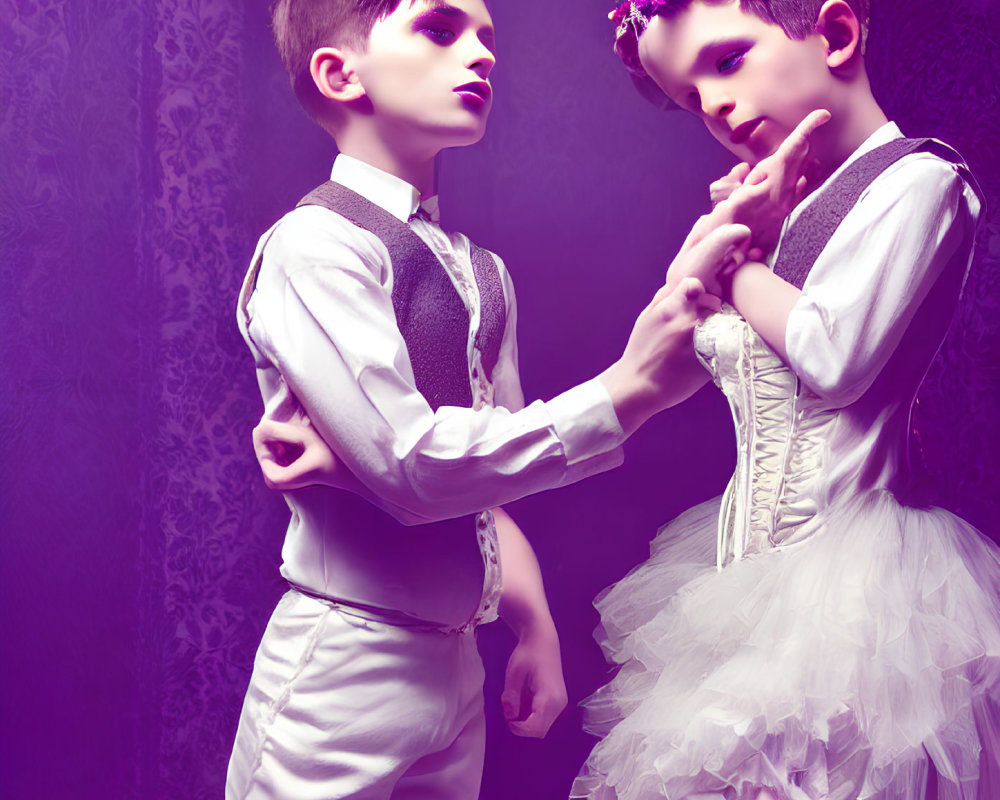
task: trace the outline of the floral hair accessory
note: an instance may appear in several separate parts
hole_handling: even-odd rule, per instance
[[[660,7],[667,5],[670,0],[629,0],[622,3],[609,14],[609,18],[616,26],[615,42],[614,49],[630,72],[636,76],[646,76],[638,55],[638,39]]]

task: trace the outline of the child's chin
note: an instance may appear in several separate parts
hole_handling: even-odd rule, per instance
[[[774,147],[768,146],[761,149],[757,148],[753,151],[745,150],[741,159],[747,163],[753,168],[759,163],[774,154],[777,150],[779,145],[775,143]]]
[[[762,154],[758,152],[751,151],[747,145],[734,145],[727,141],[719,139],[721,145],[739,161],[747,163],[754,167],[771,153]]]
[[[485,136],[486,130],[486,125],[484,124],[473,129],[455,131],[450,138],[452,140],[445,146],[450,147],[460,147],[472,145],[477,143]]]

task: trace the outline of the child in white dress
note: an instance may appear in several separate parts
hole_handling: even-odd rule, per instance
[[[587,704],[589,729],[602,736],[574,785],[573,798],[921,800],[936,779],[938,798],[1000,798],[1000,559],[996,547],[954,514],[922,506],[911,490],[909,415],[915,392],[949,325],[968,269],[980,203],[972,179],[956,153],[933,141],[905,140],[872,99],[862,59],[866,9],[857,2],[806,0],[786,4],[655,0],[625,3],[611,16],[618,25],[617,49],[641,85],[702,119],[711,133],[746,164],[733,171],[736,183],[811,109],[822,103],[833,115],[812,141],[818,187],[791,213],[772,266],[749,261],[729,276],[701,275],[729,303],[694,332],[697,355],[729,400],[737,431],[737,469],[723,497],[694,508],[664,527],[653,542],[651,559],[598,597],[601,644],[620,670]],[[708,216],[726,218],[725,200]]]

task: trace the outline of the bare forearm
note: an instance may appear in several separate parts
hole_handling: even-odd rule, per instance
[[[533,550],[516,524],[501,508],[494,508],[503,575],[503,591],[500,603],[500,615],[514,632],[518,640],[508,661],[501,701],[511,731],[520,736],[543,737],[568,701],[562,669],[558,635],[548,607],[538,563]]]
[[[505,622],[519,637],[532,632],[554,628],[544,589],[540,568],[534,551],[515,522],[502,508],[494,508],[493,512],[495,517],[503,578],[503,591],[500,602],[499,613]]]
[[[765,264],[749,263],[737,269],[732,277],[730,288],[730,302],[764,341],[787,363],[787,353],[785,345],[786,328],[790,314],[802,292],[776,275]]]
[[[599,375],[599,379],[608,391],[621,426],[626,435],[631,435],[654,415],[687,399],[708,382],[709,375],[696,359],[693,347],[689,347],[688,353],[674,356],[668,389],[653,379],[647,378],[627,365],[617,362]]]

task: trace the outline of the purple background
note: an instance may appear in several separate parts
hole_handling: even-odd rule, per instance
[[[269,38],[264,0],[149,0],[141,3],[2,0],[0,32],[0,320],[0,444],[0,585],[3,688],[0,692],[0,793],[5,798],[218,798],[222,792],[226,762],[256,643],[281,587],[277,572],[286,507],[262,486],[248,440],[260,408],[251,362],[233,321],[237,289],[257,236],[301,195],[325,178],[334,149],[295,107]],[[632,320],[655,289],[687,226],[705,207],[707,182],[729,168],[729,157],[690,119],[644,106],[610,52],[606,0],[495,0],[493,11],[499,34],[498,98],[487,140],[476,148],[447,154],[440,169],[446,222],[503,255],[518,282],[524,386],[529,397],[547,397],[602,370],[621,350]],[[965,152],[992,201],[967,299],[923,396],[919,425],[943,501],[995,536],[998,510],[1000,195],[995,0],[885,0],[876,4],[869,60],[878,96],[910,135],[937,134]],[[599,686],[607,668],[591,639],[593,595],[643,557],[655,526],[722,489],[732,462],[729,413],[717,392],[710,388],[642,430],[628,445],[626,467],[563,491],[519,502],[510,508],[537,547],[562,637],[571,704]],[[491,728],[483,798],[562,798],[590,743],[572,704],[543,743],[517,740],[498,721],[500,680],[511,638],[500,624],[482,630]]]

